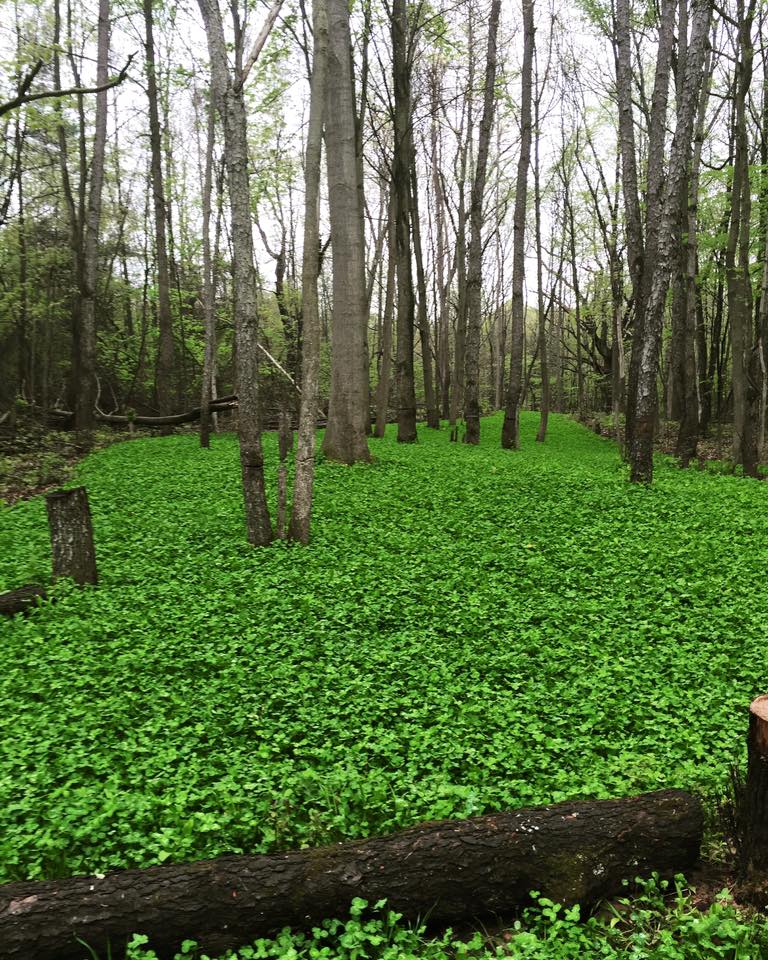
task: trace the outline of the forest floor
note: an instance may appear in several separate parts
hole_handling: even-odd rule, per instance
[[[242,851],[258,852],[386,832],[412,823],[566,799],[614,797],[665,787],[689,787],[714,802],[726,792],[729,766],[741,759],[750,700],[768,689],[765,637],[768,626],[768,485],[707,470],[682,471],[660,456],[652,488],[630,486],[615,446],[565,417],[553,417],[547,444],[534,443],[538,415],[523,414],[521,451],[500,450],[501,415],[483,420],[481,447],[449,444],[447,434],[420,428],[418,445],[372,440],[373,465],[319,464],[312,545],[251,549],[244,541],[236,438],[217,435],[206,452],[194,435],[140,439],[99,450],[78,464],[73,479],[89,487],[101,583],[94,590],[55,586],[56,601],[0,626],[0,880],[60,876]],[[50,580],[49,545],[42,497],[0,508],[0,590]],[[274,490],[277,455],[274,437],[265,438],[268,480]],[[519,953],[555,959],[588,953]]]

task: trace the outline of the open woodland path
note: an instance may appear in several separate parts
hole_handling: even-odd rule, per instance
[[[58,603],[0,625],[0,879],[47,877],[247,850],[253,852],[383,832],[405,824],[567,798],[619,796],[668,786],[718,792],[745,736],[742,707],[768,686],[763,644],[768,626],[768,485],[659,464],[653,488],[629,485],[614,446],[565,418],[553,417],[547,444],[534,444],[538,415],[523,414],[521,452],[500,450],[501,415],[483,421],[481,447],[448,443],[447,432],[419,431],[419,444],[398,446],[392,433],[371,444],[377,462],[353,467],[322,463],[318,469],[313,544],[252,550],[244,541],[236,438],[214,436],[211,451],[201,450],[195,435],[135,441],[110,447],[81,463],[76,480],[87,485],[93,511],[101,584],[97,590],[57,588]],[[0,590],[47,576],[48,544],[42,498],[0,512]],[[270,434],[265,441],[270,489],[274,489],[277,444]]]

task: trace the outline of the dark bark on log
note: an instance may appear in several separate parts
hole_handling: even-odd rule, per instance
[[[0,960],[80,960],[84,952],[76,937],[104,956],[108,942],[115,957],[131,933],[144,932],[161,957],[170,955],[184,937],[193,939],[212,955],[287,926],[307,927],[328,917],[344,915],[353,896],[373,901],[383,898],[410,921],[427,916],[435,923],[506,913],[529,902],[532,888],[563,904],[591,904],[622,891],[622,881],[655,872],[668,876],[691,868],[698,858],[703,826],[701,802],[686,792],[671,790],[621,800],[567,803],[469,819],[424,824],[390,836],[269,856],[231,856],[185,865],[169,865],[61,881],[25,882],[0,886]]]
[[[95,553],[91,516],[86,488],[80,487],[72,489],[56,491],[46,496],[46,502],[52,551],[52,568],[54,578],[70,577],[78,584],[95,584],[97,580]]]
[[[34,584],[30,584],[0,595],[0,615],[12,616],[34,607],[38,598],[44,599],[47,595],[44,587]]]
[[[199,420],[201,413],[200,407],[178,414],[154,417],[148,416],[139,416],[129,417],[125,415],[95,413],[95,419],[100,422],[116,425],[128,425],[132,423],[138,426],[159,427],[173,425],[178,425]],[[235,408],[237,404],[237,395],[231,395],[211,400],[210,409],[212,413]],[[51,412],[54,417],[64,419],[73,417],[73,412],[65,410],[55,409]]]

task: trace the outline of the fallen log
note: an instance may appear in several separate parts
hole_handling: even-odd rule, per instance
[[[620,800],[566,803],[468,819],[427,823],[384,837],[274,855],[225,857],[190,864],[168,865],[58,881],[24,882],[0,886],[0,960],[81,960],[85,952],[76,937],[101,956],[117,957],[132,932],[145,933],[160,957],[172,956],[182,939],[195,939],[211,956],[287,926],[305,928],[326,918],[346,915],[351,900],[358,895],[372,902],[384,898],[409,921],[427,917],[445,923],[492,914],[506,914],[529,901],[532,888],[558,902],[591,904],[622,891],[622,881],[656,872],[667,876],[690,869],[698,858],[703,826],[701,802],[686,792],[670,790]]]
[[[201,412],[199,407],[179,414],[161,416],[144,416],[138,415],[131,417],[126,415],[97,413],[93,414],[97,421],[110,424],[127,426],[132,424],[140,426],[156,427],[178,425],[198,420]],[[213,400],[210,406],[211,412],[219,412],[237,407],[237,395],[231,395]],[[71,419],[74,415],[71,410],[55,409],[50,412],[55,416],[64,419]]]
[[[0,595],[0,615],[12,616],[25,611],[36,605],[37,600],[47,596],[45,588],[36,584],[29,584]]]

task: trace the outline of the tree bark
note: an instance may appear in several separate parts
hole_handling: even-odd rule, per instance
[[[265,545],[272,541],[273,533],[265,489],[259,402],[258,367],[258,293],[254,263],[248,159],[247,119],[240,77],[233,78],[227,66],[227,45],[218,0],[198,0],[205,25],[211,63],[212,88],[217,108],[223,120],[226,163],[230,198],[235,312],[235,377],[239,403],[238,430],[247,537],[252,545]]]
[[[195,939],[202,950],[214,955],[287,926],[306,927],[345,913],[353,896],[374,902],[382,897],[410,923],[428,916],[431,922],[453,924],[461,919],[502,914],[529,903],[532,888],[559,903],[589,905],[622,892],[622,882],[657,871],[665,877],[691,868],[698,858],[703,826],[702,804],[688,793],[672,790],[620,800],[566,803],[468,819],[425,824],[385,837],[269,856],[234,856],[185,865],[170,865],[60,881],[16,883],[0,887],[0,960],[80,960],[83,950],[76,937],[100,954],[110,946],[115,957],[131,933],[143,931],[162,958],[171,955],[182,939]]]
[[[427,426],[432,429],[440,429],[440,420],[435,391],[432,360],[432,340],[427,308],[427,289],[422,246],[417,174],[415,162],[412,166],[411,181],[411,193],[412,205],[411,228],[416,267],[418,299],[417,312],[422,358],[422,365]],[[410,152],[414,156],[413,143]]]
[[[30,584],[5,593],[0,594],[0,615],[12,616],[26,611],[36,606],[39,599],[44,599],[48,596],[46,589],[40,585]]]
[[[750,706],[749,727],[747,742],[748,764],[746,781],[743,794],[740,798],[737,811],[739,838],[740,868],[744,875],[764,874],[768,867],[768,696],[762,695],[754,700]]]
[[[91,515],[86,488],[81,486],[73,489],[56,491],[45,496],[52,552],[52,570],[54,578],[67,577],[81,585],[98,583]]]
[[[88,432],[93,429],[96,382],[97,345],[96,338],[96,297],[99,267],[99,240],[107,133],[107,119],[108,101],[106,88],[96,95],[95,128],[87,206],[84,219],[82,282],[80,293],[78,344],[78,388],[76,393],[75,426],[78,431]],[[99,0],[98,27],[97,86],[103,87],[108,82],[110,22],[110,0]]]
[[[522,74],[521,113],[521,144],[518,162],[513,221],[513,262],[510,351],[510,371],[501,441],[502,447],[506,449],[518,449],[520,445],[519,430],[519,414],[523,396],[523,357],[525,345],[525,307],[523,294],[525,273],[525,231],[528,171],[530,160],[532,132],[531,110],[532,106],[532,68],[535,37],[534,18],[534,0],[523,0],[523,16],[524,44]]]
[[[361,213],[354,92],[350,53],[351,46],[349,12],[346,0],[328,0],[329,42],[325,135],[333,270],[333,292],[331,378],[328,423],[323,442],[323,451],[328,458],[349,464],[370,459],[367,437],[370,424],[367,342],[368,317],[365,278],[365,250],[360,238]]]
[[[480,347],[482,318],[483,208],[491,133],[493,123],[496,91],[497,49],[497,39],[501,0],[492,0],[489,19],[483,109],[479,127],[477,160],[472,185],[470,205],[470,238],[467,267],[467,337],[465,363],[465,381],[464,414],[466,426],[464,441],[470,444],[478,444],[480,440]]]
[[[410,184],[413,161],[411,127],[411,66],[410,35],[406,0],[393,0],[391,24],[394,102],[394,139],[391,188],[393,201],[397,282],[396,317],[397,344],[396,359],[396,376],[398,403],[398,442],[414,442],[417,438],[414,369],[414,342],[415,308],[412,272]]]
[[[677,110],[677,122],[667,172],[650,290],[645,307],[641,341],[632,345],[637,354],[634,400],[635,424],[628,443],[632,482],[650,483],[653,475],[653,432],[658,409],[656,380],[659,360],[664,311],[672,266],[680,188],[686,177],[702,75],[712,9],[711,0],[695,0],[693,7],[692,28],[684,81]]]
[[[305,544],[309,542],[313,496],[316,434],[316,419],[320,357],[321,329],[318,299],[319,246],[319,214],[323,124],[327,92],[328,20],[325,0],[313,0],[313,24],[314,42],[305,166],[305,200],[302,275],[303,348],[302,353],[302,386],[292,508],[289,532],[290,538]]]
[[[158,101],[158,91],[155,57],[153,10],[153,0],[143,0],[143,10],[145,29],[145,48],[149,118],[150,166],[153,201],[155,236],[155,255],[157,271],[157,299],[158,349],[156,365],[156,392],[158,408],[162,415],[171,413],[174,358],[174,345],[171,314],[170,283],[166,234],[166,205],[162,166],[162,148]]]
[[[211,403],[214,393],[214,384],[216,373],[216,318],[210,228],[212,210],[214,142],[215,138],[215,107],[211,96],[207,105],[206,142],[204,169],[202,203],[202,250],[203,268],[202,283],[204,326],[204,355],[202,375],[200,429],[200,445],[204,448],[210,447],[211,415]]]

